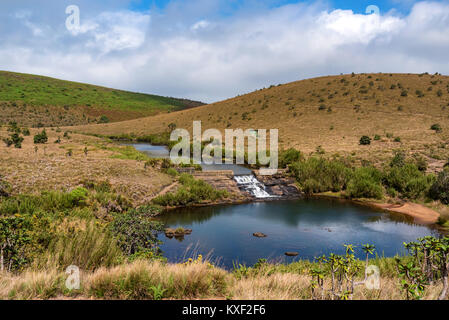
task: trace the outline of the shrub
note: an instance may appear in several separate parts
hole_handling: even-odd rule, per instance
[[[179,174],[177,170],[173,168],[168,168],[166,172],[169,175],[173,177],[177,176]]]
[[[346,186],[351,174],[351,170],[345,166],[341,161],[331,161],[321,158],[312,157],[304,161],[300,161],[295,163],[290,166],[292,172],[303,189],[313,190],[313,192],[323,192],[330,191],[337,192],[343,190]]]
[[[379,141],[381,139],[380,135],[375,134],[377,135],[374,136],[374,140],[377,141]]]
[[[109,118],[107,117],[108,116],[102,115],[99,120],[98,123],[109,123]]]
[[[227,191],[223,190],[217,190],[207,183],[202,180],[196,180],[190,175],[186,174],[182,174],[179,179],[179,180],[182,185],[175,193],[169,193],[157,197],[152,200],[154,204],[162,206],[186,206],[202,202],[207,200],[214,201],[227,197],[228,195]]]
[[[279,156],[279,164],[280,168],[286,168],[293,163],[301,160],[302,158],[301,152],[293,148],[291,148],[281,152]]]
[[[22,134],[25,136],[30,136],[30,134],[31,134],[29,129],[28,128],[24,128],[23,130],[22,128]]]
[[[370,145],[371,143],[371,138],[367,136],[362,136],[360,140],[360,145]]]
[[[408,94],[407,90],[402,90],[401,93],[402,98],[403,97],[407,97],[408,95]]]
[[[42,132],[34,136],[34,143],[37,144],[44,144],[48,141],[48,137],[46,133],[45,128]]]
[[[87,199],[88,194],[88,190],[82,187],[78,187],[70,192],[69,194],[69,198],[73,206],[77,206],[82,205],[84,204],[86,199]]]
[[[391,161],[390,162],[390,167],[402,167],[405,165],[406,161],[405,162],[406,158],[404,151],[400,150],[394,152],[394,155]]]
[[[436,131],[436,132],[440,132],[442,131],[442,127],[438,124],[433,124],[430,129]]]
[[[353,175],[351,179],[348,184],[347,191],[348,196],[352,198],[370,198],[381,199],[383,196],[382,183],[382,173],[374,167],[362,167],[355,170]]]
[[[22,147],[22,143],[24,139],[25,138],[21,137],[18,133],[15,133],[11,134],[11,140],[15,147],[16,148],[20,148]]]
[[[444,204],[449,204],[449,171],[446,169],[440,173],[439,174],[436,180],[431,187],[429,191],[429,197],[435,200],[439,200]]]
[[[416,199],[426,195],[434,180],[434,178],[432,175],[426,176],[419,170],[415,164],[407,163],[401,167],[395,166],[391,168],[385,173],[384,182],[387,187],[393,188],[403,196],[412,199]]]
[[[117,214],[112,222],[110,227],[114,235],[117,237],[119,246],[126,255],[132,255],[142,251],[150,251],[156,253],[158,250],[158,246],[160,242],[157,237],[159,232],[163,231],[163,224],[157,221],[151,220],[149,218],[137,211],[133,210],[123,214]]]

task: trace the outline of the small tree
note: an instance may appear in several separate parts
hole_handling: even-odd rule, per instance
[[[367,136],[362,136],[360,140],[360,145],[370,145],[371,143],[371,138]]]

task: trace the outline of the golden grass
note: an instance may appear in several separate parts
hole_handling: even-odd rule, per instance
[[[121,155],[120,150],[127,150],[126,148],[99,138],[85,136],[70,133],[70,139],[63,138],[64,131],[59,132],[55,129],[47,129],[48,143],[35,145],[32,137],[41,130],[31,129],[31,136],[25,137],[21,150],[13,147],[7,148],[4,143],[0,141],[0,174],[12,185],[14,194],[25,193],[34,193],[46,190],[55,190],[62,191],[69,190],[80,185],[82,180],[109,181],[116,191],[133,201],[135,205],[147,202],[159,192],[165,186],[170,185],[173,181],[172,177],[152,168],[144,168],[144,162],[130,159],[117,159],[112,157]],[[0,138],[9,136],[6,128],[0,129]],[[58,137],[62,138],[60,144],[53,143]],[[67,156],[68,150],[72,150],[72,156]],[[87,156],[83,153],[86,147],[88,151]]]
[[[404,148],[414,153],[421,153],[427,157],[436,157],[431,162],[449,157],[446,141],[449,137],[449,93],[447,88],[449,77],[437,75],[395,74],[364,74],[360,75],[331,76],[299,81],[258,91],[245,95],[193,109],[113,124],[78,126],[73,129],[79,132],[105,134],[119,134],[124,133],[142,135],[167,131],[168,124],[175,123],[177,127],[191,130],[193,120],[202,120],[203,129],[216,128],[222,131],[227,128],[279,129],[280,144],[284,147],[295,147],[307,153],[314,152],[319,145],[328,153],[353,154],[375,162],[390,157],[393,149]],[[359,140],[363,134],[373,138],[377,133],[382,138],[368,146],[359,146]],[[433,123],[439,123],[443,128],[443,132],[438,134],[429,129]],[[417,97],[416,90],[421,90],[426,95],[421,98]],[[409,96],[401,97],[402,90],[407,90]],[[326,106],[325,110],[319,112],[318,107],[322,104]],[[395,137],[401,137],[401,143],[394,142]],[[440,98],[437,94],[438,89],[444,92]],[[401,84],[404,89],[398,89],[397,84]],[[360,93],[364,86],[367,93]],[[242,119],[245,112],[247,120]],[[326,111],[331,106],[331,112]],[[393,84],[396,88],[390,89]]]
[[[81,274],[81,289],[72,291],[68,290],[64,286],[67,275],[54,269],[43,271],[27,271],[17,276],[6,273],[0,274],[0,299],[150,299],[154,299],[156,291],[162,292],[162,299],[221,299],[252,300],[256,299],[285,300],[293,300],[312,299],[310,287],[310,277],[305,271],[301,273],[283,273],[277,272],[270,274],[261,273],[241,278],[216,267],[211,267],[208,263],[176,264],[168,264],[140,260],[129,264],[124,264],[110,268],[101,268],[94,272]],[[405,299],[405,295],[399,290],[399,279],[386,276],[381,278],[381,286],[379,290],[368,290],[363,285],[355,288],[353,299],[358,300],[398,300]],[[441,285],[432,285],[426,289],[423,299],[437,299],[438,295],[441,290]],[[329,282],[325,282],[325,287],[329,288]],[[330,299],[330,295],[325,295],[325,299]]]

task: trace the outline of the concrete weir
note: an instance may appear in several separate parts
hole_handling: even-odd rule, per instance
[[[202,179],[217,189],[222,190],[226,190],[230,193],[235,195],[240,199],[252,200],[257,199],[261,200],[278,199],[291,199],[300,197],[301,194],[295,184],[294,179],[288,177],[285,170],[280,170],[277,174],[270,176],[261,176],[258,170],[253,170],[251,175],[234,175],[233,170],[218,170],[216,171],[198,171],[193,174],[197,179]]]

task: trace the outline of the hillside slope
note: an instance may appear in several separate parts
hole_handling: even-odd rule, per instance
[[[86,84],[66,81],[40,76],[0,71],[0,124],[15,121],[23,125],[32,126],[62,126],[109,121],[113,122],[127,120],[199,106],[203,103],[182,99],[170,98],[153,95],[135,93]]]
[[[167,131],[168,124],[175,123],[178,128],[191,129],[193,120],[201,120],[204,128],[216,128],[221,130],[229,128],[279,129],[280,144],[284,147],[295,147],[308,153],[317,151],[324,152],[363,153],[372,159],[399,147],[417,151],[437,161],[449,158],[447,142],[449,137],[449,77],[440,75],[418,74],[352,74],[346,75],[315,78],[272,87],[224,101],[188,110],[123,123],[77,127],[77,131],[89,133],[110,134],[133,133],[137,135]],[[368,135],[373,141],[370,146],[359,146],[361,135]],[[436,123],[440,124],[442,131],[438,133],[429,128]]]

